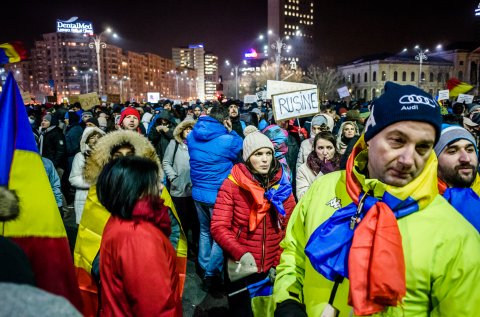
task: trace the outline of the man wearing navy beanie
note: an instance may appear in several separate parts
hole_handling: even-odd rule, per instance
[[[439,194],[437,176],[437,158],[433,149],[441,135],[441,122],[440,107],[431,96],[417,87],[386,82],[383,94],[372,103],[370,116],[365,126],[365,132],[355,145],[348,159],[345,171],[332,172],[317,179],[298,203],[288,222],[285,237],[280,245],[283,250],[277,267],[273,293],[276,304],[275,317],[300,316],[367,316],[380,314],[384,316],[480,316],[480,290],[478,283],[480,276],[480,236],[477,230]]]

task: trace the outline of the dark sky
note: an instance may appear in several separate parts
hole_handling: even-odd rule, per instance
[[[3,10],[0,20],[0,43],[16,40],[22,41],[30,48],[35,39],[41,39],[41,34],[55,31],[57,18],[65,20],[73,16],[78,16],[80,20],[92,21],[96,32],[103,30],[103,26],[110,26],[122,37],[116,44],[122,48],[142,52],[150,52],[171,58],[171,47],[196,43],[204,43],[206,49],[218,54],[221,64],[226,58],[239,61],[244,50],[252,45],[259,33],[267,29],[267,0],[243,0],[239,1],[221,0],[170,0],[154,1],[134,0],[127,1],[121,0],[108,2],[83,0],[27,1],[11,1],[9,10]],[[473,13],[479,1],[470,0],[450,1],[431,1],[423,0],[409,1],[343,1],[337,0],[321,1],[315,1],[316,27],[315,39],[317,56],[331,56],[336,64],[364,55],[374,53],[399,51],[404,47],[412,47],[416,44],[421,44],[422,48],[433,47],[438,43],[447,43],[455,41],[469,41],[474,39],[474,18]]]

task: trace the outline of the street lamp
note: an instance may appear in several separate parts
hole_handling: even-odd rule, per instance
[[[235,77],[235,98],[237,101],[238,97],[238,70],[240,65],[239,64],[233,65],[230,64],[229,60],[226,60],[225,63],[228,66],[233,66],[234,73]],[[243,64],[245,65],[247,64],[246,60],[243,60]]]
[[[428,59],[428,56],[425,54],[429,52],[429,50],[427,49],[423,50],[418,46],[420,45],[416,45],[414,48],[418,54],[415,57],[415,59],[419,61],[419,74],[418,87],[422,86],[421,85],[422,77],[422,65],[423,61]]]
[[[278,82],[280,75],[280,70],[282,55],[282,50],[284,50],[288,53],[289,53],[292,47],[286,43],[290,38],[288,35],[282,38],[278,37],[277,38],[271,45],[271,47],[274,51],[275,55],[275,78]],[[272,30],[268,30],[268,35],[270,36],[274,34]],[[301,35],[301,31],[297,30],[295,34],[297,36]],[[262,41],[264,37],[261,33],[258,38]],[[264,53],[266,53],[267,46],[264,46]]]
[[[102,35],[105,33],[112,33],[112,29],[108,28],[107,29],[103,31],[99,34],[92,37],[93,41],[89,43],[89,47],[93,49],[94,47],[96,52],[97,68],[99,93],[102,94],[103,90],[102,84],[101,81],[100,58],[100,50],[101,48],[105,49],[106,47],[106,43],[102,41]],[[112,37],[117,38],[117,34],[114,33]]]

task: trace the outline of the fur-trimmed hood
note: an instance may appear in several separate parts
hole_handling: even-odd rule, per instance
[[[86,143],[86,142],[88,138],[93,132],[97,132],[101,134],[103,136],[105,136],[106,133],[102,130],[96,127],[86,127],[84,131],[83,132],[82,137],[80,143],[80,148],[82,153],[85,153],[89,148],[89,147]]]
[[[3,186],[0,186],[0,221],[6,221],[16,219],[19,214],[19,201],[17,196],[14,191],[9,190],[9,189]]]
[[[176,141],[181,144],[183,142],[182,135],[183,131],[188,127],[192,128],[193,129],[194,124],[195,126],[196,121],[191,119],[186,119],[184,120],[176,126],[173,132],[173,135]]]
[[[160,161],[153,146],[147,138],[137,132],[126,130],[119,130],[107,134],[103,137],[99,139],[97,143],[92,150],[90,155],[86,158],[86,161],[84,171],[84,177],[87,182],[91,184],[96,184],[97,179],[104,166],[109,162],[111,158],[110,154],[113,148],[124,143],[129,143],[134,147],[136,156],[140,156],[155,161],[159,168],[159,178],[163,180],[163,172]]]

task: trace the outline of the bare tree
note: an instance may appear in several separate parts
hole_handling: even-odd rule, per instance
[[[340,72],[333,68],[310,65],[307,70],[307,72],[303,79],[305,82],[309,83],[316,84],[319,90],[320,96],[325,99],[333,99],[337,98],[337,89],[344,84],[342,84],[343,77]]]

